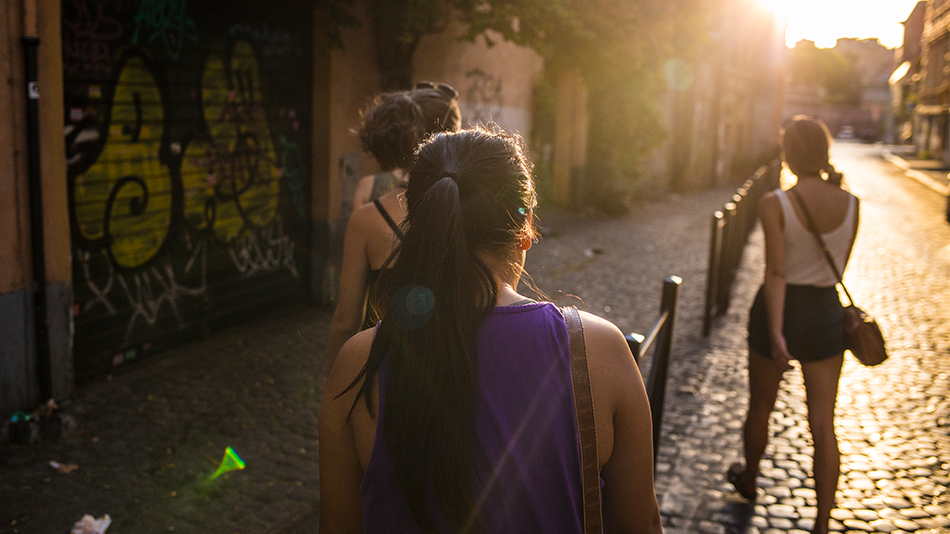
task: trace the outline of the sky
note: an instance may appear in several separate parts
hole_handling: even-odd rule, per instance
[[[817,46],[823,48],[834,47],[836,38],[849,37],[862,38],[877,37],[887,48],[895,48],[901,45],[903,28],[900,23],[907,19],[918,0],[759,0],[785,14],[787,18],[786,46],[793,47],[798,40],[807,39],[815,41]]]

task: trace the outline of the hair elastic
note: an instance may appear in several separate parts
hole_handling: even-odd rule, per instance
[[[458,176],[455,172],[449,171],[444,171],[439,175],[438,179],[441,179],[447,177],[451,178],[451,179],[457,183],[458,183]]]

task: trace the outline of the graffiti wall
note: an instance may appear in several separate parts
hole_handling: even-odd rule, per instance
[[[307,2],[236,0],[224,4],[207,0],[62,0],[62,36],[65,94],[65,123],[73,260],[76,373],[80,380],[181,342],[300,301],[306,288],[309,169],[302,148],[310,144],[311,54],[311,15]]]

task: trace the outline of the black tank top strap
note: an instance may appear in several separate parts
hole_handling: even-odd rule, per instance
[[[379,200],[377,199],[372,201],[384,219],[387,223],[392,229],[401,242],[402,238],[403,240],[404,235],[398,226],[384,208]]]

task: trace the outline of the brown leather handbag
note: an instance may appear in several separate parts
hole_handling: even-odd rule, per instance
[[[875,366],[887,360],[886,344],[880,328],[875,319],[870,315],[856,306],[850,294],[843,283],[842,276],[821,236],[817,231],[812,219],[800,195],[795,190],[789,190],[795,197],[802,209],[808,223],[809,230],[817,239],[825,258],[835,275],[850,304],[844,308],[844,326],[846,342],[846,346],[861,363],[867,366]]]

